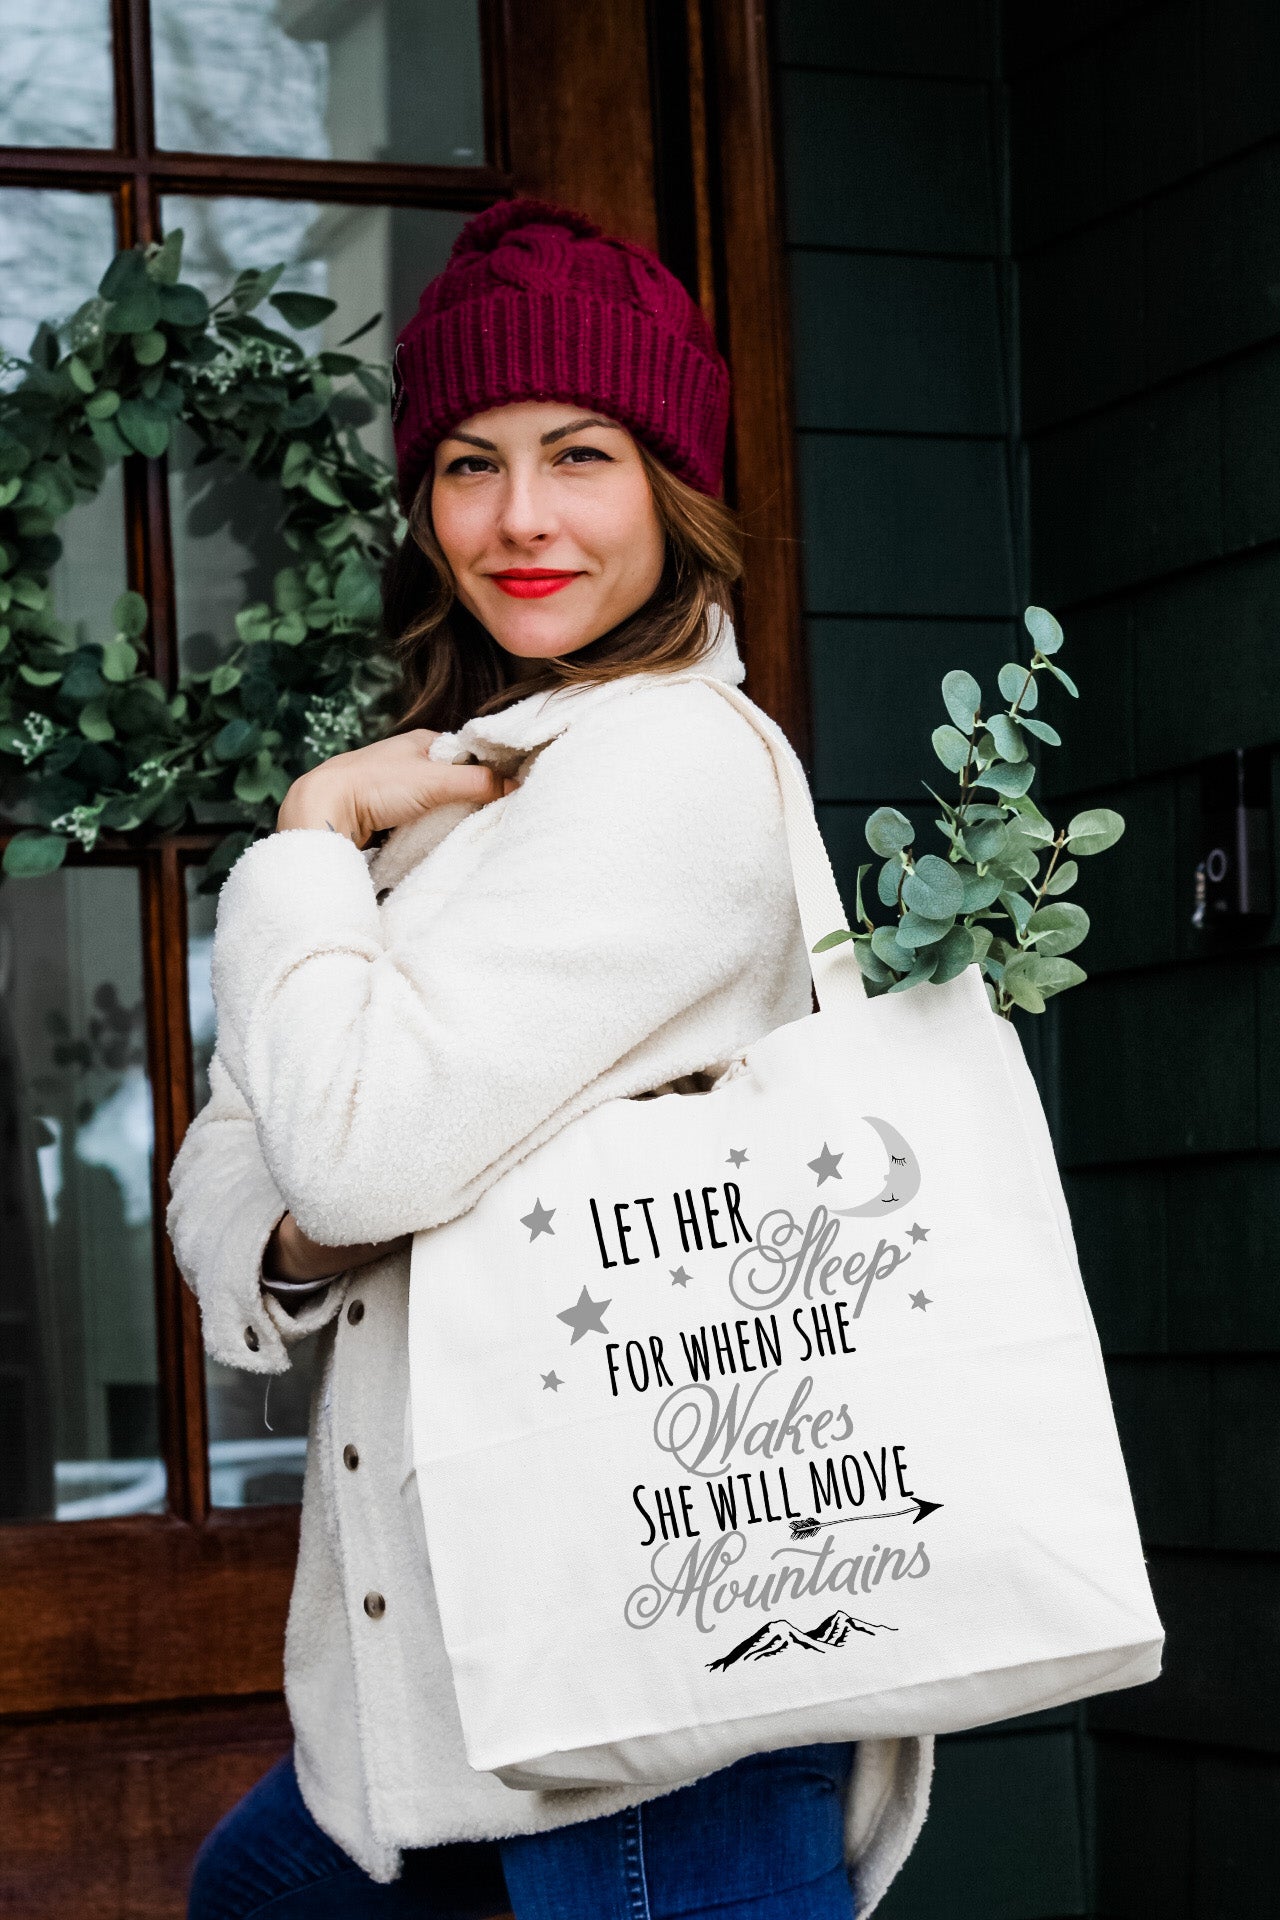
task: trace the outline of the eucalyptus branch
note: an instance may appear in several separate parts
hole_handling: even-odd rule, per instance
[[[1112,846],[1124,830],[1123,818],[1105,807],[1087,810],[1056,831],[1029,795],[1037,772],[1030,749],[1061,745],[1056,729],[1034,716],[1042,674],[1078,698],[1077,687],[1055,658],[1064,643],[1061,628],[1048,610],[1031,605],[1023,619],[1035,645],[1030,662],[1009,662],[999,670],[999,690],[1008,705],[985,714],[981,687],[967,671],[953,670],[941,683],[950,723],[933,730],[936,757],[957,777],[958,797],[954,806],[934,793],[943,813],[937,824],[947,842],[946,856],[914,853],[915,828],[899,810],[878,808],[866,824],[867,843],[884,862],[876,883],[877,898],[896,918],[877,926],[863,905],[863,884],[870,862],[857,872],[857,932],[841,927],[816,943],[815,952],[851,940],[869,993],[904,991],[928,981],[941,985],[977,963],[995,1011],[1008,1018],[1015,1006],[1039,1014],[1050,997],[1084,981],[1084,970],[1065,956],[1080,946],[1089,931],[1089,918],[1082,907],[1063,898],[1078,877],[1077,860]]]

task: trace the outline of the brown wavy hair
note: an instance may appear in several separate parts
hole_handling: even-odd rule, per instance
[[[387,651],[401,666],[400,714],[390,730],[394,735],[418,728],[452,732],[474,715],[494,713],[535,691],[604,682],[627,674],[669,671],[694,665],[712,650],[714,608],[729,612],[732,588],[742,571],[742,540],[735,515],[723,502],[689,487],[636,441],[665,539],[665,562],[659,585],[649,600],[618,626],[566,657],[548,659],[538,673],[515,679],[510,656],[457,598],[454,577],[434,534],[431,516],[432,470],[423,477],[410,507],[408,533],[386,567],[383,582],[383,625]]]

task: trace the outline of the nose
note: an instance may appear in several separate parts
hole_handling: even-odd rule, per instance
[[[540,473],[513,463],[507,475],[498,517],[498,531],[501,538],[510,545],[525,548],[539,547],[553,539],[558,529],[550,491]]]

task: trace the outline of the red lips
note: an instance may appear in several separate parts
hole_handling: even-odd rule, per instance
[[[512,597],[531,599],[545,597],[561,590],[581,576],[578,571],[542,569],[509,569],[488,576],[500,590]]]

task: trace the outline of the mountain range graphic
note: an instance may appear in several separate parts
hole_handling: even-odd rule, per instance
[[[860,1620],[843,1610],[838,1610],[807,1632],[784,1618],[766,1622],[722,1657],[707,1664],[709,1670],[724,1670],[740,1661],[768,1659],[796,1648],[819,1654],[843,1646],[855,1634],[873,1636],[880,1631],[898,1631],[884,1623],[872,1623]]]

